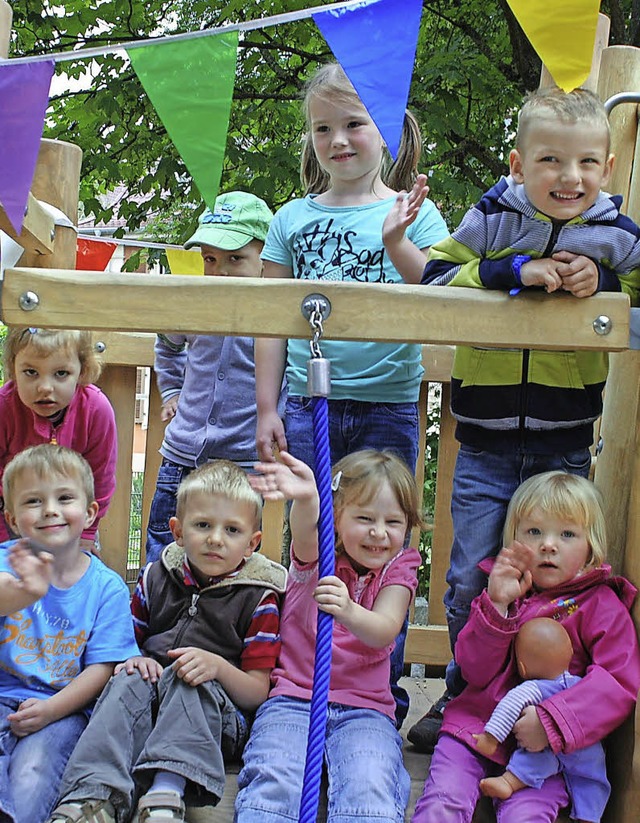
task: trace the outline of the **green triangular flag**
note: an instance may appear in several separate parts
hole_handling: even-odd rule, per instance
[[[238,37],[238,30],[225,33],[164,44],[160,43],[127,50],[133,67],[175,146],[193,178],[206,204],[212,209],[218,192],[225,150],[230,108],[234,86]]]

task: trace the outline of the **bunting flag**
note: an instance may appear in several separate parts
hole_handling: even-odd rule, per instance
[[[204,275],[204,262],[201,253],[197,251],[189,250],[173,249],[167,248],[166,253],[169,266],[170,272],[174,274],[195,275]]]
[[[76,270],[105,271],[108,264],[118,244],[113,242],[98,240],[93,240],[79,237],[77,241],[76,266]]]
[[[363,104],[376,124],[393,158],[397,157],[415,58],[422,8],[422,0],[373,0],[358,6],[315,13],[312,17],[331,50],[356,90]]]
[[[238,39],[238,30],[196,39],[127,49],[133,66],[150,99],[207,205],[212,208],[218,191],[223,164],[231,103],[234,85]]]
[[[10,222],[18,235],[21,231],[25,210],[38,156],[51,80],[55,65],[54,61],[46,61],[13,66],[9,63],[0,64],[0,98],[2,111],[0,121],[0,201]]]
[[[506,0],[530,42],[558,86],[567,92],[579,87],[584,83],[590,74],[598,20],[600,0],[521,0]]]

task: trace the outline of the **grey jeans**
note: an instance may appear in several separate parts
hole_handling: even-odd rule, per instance
[[[139,795],[149,788],[156,770],[170,771],[187,778],[186,802],[196,805],[216,805],[222,795],[225,781],[224,757],[239,757],[249,736],[246,720],[217,681],[210,681],[196,687],[185,685],[168,666],[155,686],[142,679],[138,672],[128,675],[124,670],[112,678],[101,695],[88,725],[69,760],[63,776],[60,793],[61,802],[86,799],[108,799],[114,804],[119,822],[129,821]]]

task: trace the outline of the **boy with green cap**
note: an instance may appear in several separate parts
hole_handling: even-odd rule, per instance
[[[162,401],[161,420],[168,421],[160,451],[163,458],[150,511],[146,548],[147,562],[157,560],[163,548],[174,540],[168,522],[176,513],[176,495],[179,484],[193,469],[213,459],[228,459],[249,470],[257,459],[255,441],[256,419],[254,354],[254,338],[174,334],[158,334],[155,346],[155,370]],[[206,276],[260,277],[262,270],[261,251],[273,215],[266,203],[252,194],[238,191],[219,195],[212,210],[206,209],[200,217],[197,230],[185,244],[185,248],[200,247]]]

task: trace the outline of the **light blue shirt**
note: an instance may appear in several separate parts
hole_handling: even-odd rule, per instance
[[[67,590],[50,586],[44,597],[18,612],[0,618],[0,695],[20,700],[32,697],[45,699],[65,687],[87,666],[100,663],[117,663],[140,653],[135,640],[129,602],[129,590],[122,579],[95,556],[90,556],[90,565],[81,579]],[[0,572],[14,574],[8,563],[8,551],[15,540],[0,544]]]
[[[401,283],[402,279],[386,254],[382,241],[382,224],[395,201],[394,197],[361,206],[331,207],[318,204],[313,195],[291,201],[277,212],[271,224],[261,258],[291,268],[294,278],[329,282],[342,281],[366,283]],[[331,398],[376,402],[404,403],[417,401],[422,373],[420,345],[370,342],[357,342],[322,340],[322,355],[331,361]],[[408,238],[419,248],[425,248],[449,235],[445,222],[433,202],[426,200],[415,222],[407,231]],[[309,356],[309,341],[292,339],[288,341],[286,378],[290,395],[306,396],[307,361]],[[384,317],[371,317],[371,324],[384,324]]]

